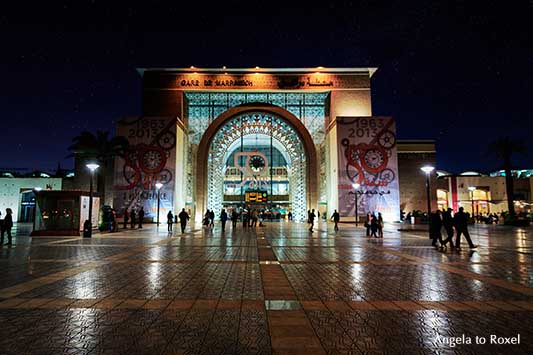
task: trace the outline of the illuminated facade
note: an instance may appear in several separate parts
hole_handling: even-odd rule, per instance
[[[397,146],[394,121],[386,117],[372,117],[370,84],[373,68],[221,69],[201,69],[192,67],[181,69],[138,69],[143,78],[143,116],[123,119],[118,123],[118,134],[128,137],[133,149],[123,158],[115,159],[114,204],[118,210],[144,207],[148,217],[156,214],[157,196],[154,182],[161,182],[161,215],[186,208],[199,220],[207,208],[217,212],[222,208],[255,208],[284,213],[291,211],[296,220],[306,220],[306,210],[315,209],[329,216],[336,208],[345,219],[355,214],[354,194],[358,193],[358,214],[362,216],[370,209],[383,211],[390,220],[398,219],[400,207]],[[362,186],[357,192],[351,191],[357,182]]]

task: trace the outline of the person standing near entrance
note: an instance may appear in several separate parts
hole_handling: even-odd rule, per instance
[[[127,229],[127,225],[129,220],[129,213],[127,207],[124,212],[123,227],[125,229]]]
[[[180,221],[181,227],[181,233],[183,234],[185,231],[186,226],[187,222],[190,218],[188,213],[186,212],[184,208],[183,208],[181,212],[179,213],[178,217]]]
[[[313,232],[314,222],[314,220],[316,216],[314,212],[316,211],[313,208],[309,214],[309,220],[310,226],[309,231],[312,232]]]
[[[334,230],[337,231],[339,230],[338,225],[339,219],[340,221],[340,216],[336,209],[335,209],[333,214],[332,214],[331,218],[334,222]]]
[[[473,244],[468,231],[468,226],[467,228],[469,216],[464,212],[464,208],[460,207],[458,212],[454,215],[454,223],[456,230],[456,241],[455,246],[457,250],[460,250],[460,240],[461,234],[464,234],[465,238],[471,249],[477,248],[477,246]]]
[[[133,209],[132,207],[130,216],[131,220],[131,225],[130,223],[131,229],[135,229],[136,221],[136,213],[134,207]]]
[[[141,229],[143,228],[142,225],[145,213],[143,207],[141,207],[138,213],[139,222],[137,223],[139,223],[139,227],[137,228]]]
[[[12,213],[12,212],[11,208],[7,208],[6,211],[6,216],[4,217],[2,226],[1,231],[1,238],[0,245],[3,245],[4,241],[4,235],[6,232],[8,240],[8,241],[6,245],[11,246],[12,244],[12,237],[11,230],[13,226]]]
[[[167,215],[167,219],[168,229],[169,234],[171,234],[173,229],[173,221],[174,217],[171,211],[169,211]]]
[[[226,231],[225,230],[226,220],[227,222],[228,217],[227,213],[224,208],[222,208],[220,216],[221,226],[222,228],[222,232]]]

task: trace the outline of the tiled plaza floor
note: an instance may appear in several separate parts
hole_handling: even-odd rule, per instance
[[[440,252],[430,247],[426,232],[417,230],[398,231],[399,224],[388,224],[384,239],[366,239],[363,230],[344,224],[336,234],[331,224],[321,223],[311,235],[304,224],[268,223],[263,227],[221,231],[217,225],[213,231],[197,227],[182,234],[166,234],[166,224],[158,229],[150,225],[142,230],[96,235],[91,239],[71,237],[57,238],[29,238],[25,226],[17,226],[16,246],[0,248],[0,354],[342,354],[533,354],[533,230],[486,225],[471,227],[471,233],[478,249],[470,251],[464,242],[462,252]],[[491,344],[491,336],[511,338],[519,335],[521,344]],[[449,345],[449,337],[464,337],[470,344]]]

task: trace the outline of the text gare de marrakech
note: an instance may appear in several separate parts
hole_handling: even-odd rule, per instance
[[[203,86],[214,87],[212,86],[219,87],[228,87],[232,86],[249,87],[253,86],[253,82],[244,79],[240,80],[213,80],[209,79],[201,80],[189,80],[183,79],[178,81],[179,86],[184,87],[196,87]]]

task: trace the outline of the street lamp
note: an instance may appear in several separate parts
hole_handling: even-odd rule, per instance
[[[474,215],[474,192],[476,189],[476,187],[474,186],[469,186],[468,189],[470,192],[471,206],[472,214],[471,218],[475,220]]]
[[[360,185],[361,184],[357,183],[352,184],[352,185],[354,189],[355,207],[355,225],[357,228],[358,224],[358,198],[357,193],[360,186]]]
[[[99,167],[99,165],[95,163],[90,163],[86,164],[86,166],[90,171],[91,172],[90,177],[90,184],[89,205],[89,214],[88,220],[89,222],[88,227],[87,237],[91,238],[92,234],[92,219],[93,197],[93,183],[94,173]]]
[[[431,236],[431,210],[430,189],[430,175],[431,173],[434,169],[434,167],[429,165],[421,167],[421,169],[426,175],[426,185],[427,201],[428,221],[428,231],[430,238]]]
[[[160,215],[160,189],[162,188],[163,184],[159,182],[158,181],[155,185],[155,186],[157,190],[157,226],[159,226],[160,222],[159,213]]]

